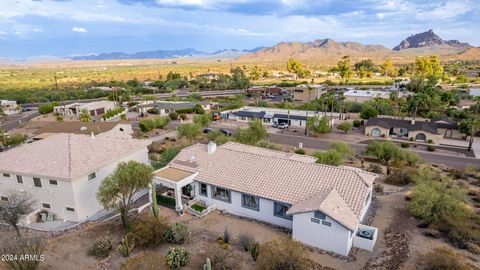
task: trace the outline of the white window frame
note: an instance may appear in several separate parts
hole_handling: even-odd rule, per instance
[[[42,180],[40,177],[33,177],[32,179],[33,183],[33,187],[36,188],[38,188],[43,189],[43,185]],[[36,186],[35,183],[35,179],[39,179],[40,183],[40,186]]]
[[[58,181],[58,180],[53,179],[49,179],[48,182],[50,186],[58,187],[59,186]],[[55,181],[56,184],[52,184],[51,181]]]
[[[18,185],[19,184],[24,185],[25,183],[25,182],[22,175],[16,175],[16,180]],[[21,182],[20,184],[19,179],[20,177]]]

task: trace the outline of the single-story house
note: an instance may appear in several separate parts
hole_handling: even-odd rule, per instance
[[[254,86],[247,89],[245,90],[246,94],[254,94],[273,95],[278,95],[282,94],[282,89],[278,87],[268,87],[258,86]]]
[[[96,194],[102,181],[113,172],[120,162],[136,161],[149,164],[147,145],[151,144],[149,140],[141,140],[121,137],[114,134],[88,135],[59,133],[31,143],[22,145],[5,152],[0,153],[0,196],[2,200],[8,200],[8,191],[27,192],[35,201],[34,208],[36,212],[54,213],[56,219],[68,221],[78,222],[92,217],[103,209],[96,198]]]
[[[441,120],[436,120],[432,122],[437,126],[437,130],[439,134],[443,135],[444,138],[453,139],[463,139],[464,135],[460,132],[459,128],[459,124],[453,121],[440,119]]]
[[[321,97],[324,92],[325,94],[326,90],[322,86],[310,88],[307,86],[303,87],[295,87],[294,89],[290,90],[291,92],[291,96],[294,101],[308,102],[316,99]]]
[[[218,79],[220,75],[217,73],[205,73],[197,75],[198,78],[201,78],[209,80],[214,80]]]
[[[109,110],[113,110],[115,107],[115,102],[111,101],[96,101],[88,103],[74,103],[66,105],[54,106],[54,113],[67,116],[75,115],[73,116],[79,116],[82,110],[87,110],[91,116],[95,116],[103,114]]]
[[[294,127],[299,127],[303,128],[306,126],[307,118],[315,116],[319,116],[324,117],[324,114],[320,112],[310,111],[296,110],[292,110],[276,108],[258,107],[245,106],[241,108],[233,110],[225,111],[222,112],[222,118],[227,119],[239,121],[250,121],[254,120],[259,119],[265,124],[282,123],[288,123],[289,126]],[[338,113],[334,113],[334,116],[338,116]]]
[[[407,120],[375,117],[368,119],[365,129],[365,135],[376,137],[397,137],[404,138],[415,141],[426,142],[430,141],[438,145],[442,141],[443,135],[438,132],[437,123],[427,121],[411,120]]]
[[[2,113],[6,115],[12,115],[16,114],[20,112],[20,109],[16,101],[12,100],[0,100],[0,115]]]
[[[249,218],[268,223],[291,230],[294,239],[311,246],[346,256],[352,247],[356,247],[372,250],[377,236],[377,229],[362,224],[370,205],[372,197],[372,186],[378,175],[355,168],[317,164],[314,157],[272,150],[230,142],[217,147],[214,142],[207,144],[196,144],[183,149],[167,166],[154,172],[153,180],[157,185],[166,186],[172,189],[176,200],[176,210],[180,213],[184,212],[184,205],[181,199],[194,197],[194,200],[208,207],[213,207],[238,216]]]
[[[159,112],[160,115],[167,115],[171,112],[174,111],[189,110],[193,110],[194,108],[197,104],[201,105],[204,110],[207,111],[211,110],[211,103],[206,101],[190,102],[170,102],[166,101],[168,102],[156,102],[139,105],[137,108],[139,113],[147,113],[149,109],[151,109],[156,108]]]

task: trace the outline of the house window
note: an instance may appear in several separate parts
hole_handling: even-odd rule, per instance
[[[42,203],[42,207],[45,208],[50,209],[51,207],[52,206],[48,203]]]
[[[322,220],[325,220],[326,219],[326,215],[319,211],[315,211],[314,214],[315,218]]]
[[[35,187],[39,187],[41,188],[42,186],[41,179],[39,178],[34,177],[33,179],[34,185]]]
[[[330,227],[331,227],[331,222],[326,221],[322,221],[322,225],[324,225]]]
[[[402,135],[404,135],[408,133],[406,128],[400,128],[399,130],[399,134]]]
[[[208,196],[207,191],[207,184],[201,183],[200,184],[200,195],[204,196]]]
[[[21,175],[17,175],[16,177],[17,181],[17,183],[21,184],[25,183],[23,181],[23,179]]]
[[[257,197],[245,194],[242,194],[242,207],[247,208],[253,210],[259,211],[259,198]]]
[[[3,177],[9,178],[10,176],[11,175],[7,173],[3,173]]]
[[[1,196],[0,199],[1,197],[1,201],[8,202],[8,197],[4,196]]]
[[[290,207],[290,205],[276,202],[274,202],[274,216],[280,217],[286,219],[292,220],[292,216],[291,215],[287,215],[286,213]]]
[[[311,221],[311,222],[318,223],[316,224],[320,224],[320,220],[317,218],[313,218],[312,216]]]
[[[88,179],[89,181],[95,179],[96,177],[96,173],[94,172],[88,175]]]
[[[216,187],[212,187],[212,198],[226,202],[231,203],[231,191],[223,188]]]
[[[70,212],[75,212],[75,209],[71,207],[66,207],[66,210]]]
[[[58,185],[58,181],[56,180],[49,180],[49,184],[52,185],[58,186],[56,185]]]
[[[379,128],[373,128],[371,132],[372,136],[376,137],[380,137],[381,136],[381,132]]]

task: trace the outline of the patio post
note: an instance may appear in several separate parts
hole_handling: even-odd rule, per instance
[[[183,215],[183,209],[181,193],[181,188],[177,186],[176,186],[174,190],[175,196],[176,208],[175,208],[177,212],[179,215]]]

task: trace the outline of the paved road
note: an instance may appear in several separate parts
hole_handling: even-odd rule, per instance
[[[223,90],[201,91],[196,92],[177,90],[176,92],[172,93],[163,93],[159,94],[143,95],[144,96],[153,96],[159,98],[166,98],[175,96],[176,97],[187,97],[193,94],[197,94],[203,97],[214,97],[229,96],[233,96],[238,94],[242,94],[246,91],[242,89],[234,89],[232,90]]]
[[[31,119],[40,115],[38,112],[31,112],[27,114],[26,114],[21,117],[14,120],[7,121],[6,123],[0,124],[0,129],[4,129],[8,131],[12,130],[20,125],[20,123],[26,123]]]
[[[445,154],[435,153],[420,151],[414,151],[418,153],[426,162],[436,164],[443,164],[447,166],[453,167],[462,168],[470,164],[477,166],[480,166],[480,159],[471,158],[469,157],[457,156]],[[303,143],[303,147],[317,149],[327,149],[328,146],[332,141],[314,138],[299,136],[280,134],[270,134],[269,137],[272,143],[282,144],[294,146],[298,146],[300,142]],[[362,144],[354,143],[349,143],[355,150],[360,155],[364,149],[366,145]]]

